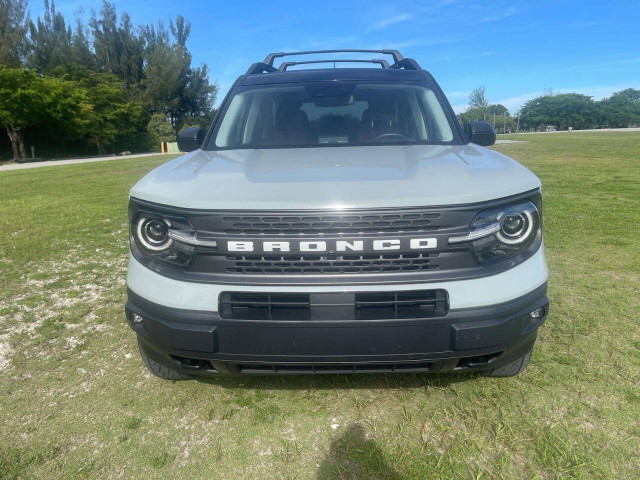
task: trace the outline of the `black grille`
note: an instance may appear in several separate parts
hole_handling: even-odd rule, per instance
[[[400,319],[441,317],[447,314],[447,293],[443,290],[420,290],[422,291],[389,292],[355,293],[355,299],[356,319],[382,319],[389,318]]]
[[[438,269],[437,258],[440,254],[434,253],[406,253],[404,254],[395,254],[339,255],[334,258],[323,256],[262,256],[258,255],[236,256],[226,256],[226,260],[230,262],[225,270],[229,273],[267,274],[271,273],[282,274],[334,274],[396,272],[415,272]]]
[[[251,374],[255,375],[264,374],[336,374],[359,373],[425,372],[431,371],[434,365],[439,364],[432,362],[407,362],[405,363],[335,364],[235,364],[241,374]]]
[[[310,294],[262,293],[221,293],[220,298],[220,312],[221,318],[232,319],[259,320],[302,320],[310,318]]]
[[[447,315],[448,305],[447,291],[440,289],[429,290],[388,292],[330,293],[305,294],[224,292],[220,296],[220,316],[225,319],[252,320],[371,320],[425,318],[441,317]]]
[[[421,232],[438,230],[439,226],[431,225],[434,220],[440,218],[440,213],[426,212],[414,212],[410,213],[376,214],[310,215],[281,216],[273,215],[249,216],[224,216],[222,220],[225,234],[285,234],[289,235],[308,234],[312,235],[325,234],[395,233],[408,232]]]

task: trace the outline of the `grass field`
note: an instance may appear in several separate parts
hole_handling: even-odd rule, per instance
[[[259,378],[237,378],[171,383],[152,378],[141,365],[133,335],[123,318],[127,250],[127,191],[140,177],[166,159],[158,157],[0,173],[0,435],[0,479],[28,478],[311,479],[542,478],[640,479],[640,132],[527,135],[528,144],[500,144],[496,149],[522,162],[543,179],[545,239],[550,270],[551,315],[542,328],[529,370],[515,379],[492,379],[468,375],[397,375]]]

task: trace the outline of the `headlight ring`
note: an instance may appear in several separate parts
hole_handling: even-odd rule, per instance
[[[497,219],[501,228],[496,232],[496,236],[500,242],[509,245],[515,245],[525,242],[531,235],[534,225],[534,220],[529,210],[524,209],[521,212],[511,213],[502,212]]]
[[[150,218],[145,216],[142,216],[138,219],[136,227],[137,239],[139,240],[143,247],[151,251],[161,251],[170,247],[174,240],[169,235],[169,230],[171,227],[171,222],[167,219]]]

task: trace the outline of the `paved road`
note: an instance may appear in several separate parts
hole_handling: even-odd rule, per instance
[[[592,132],[636,132],[640,131],[640,127],[631,127],[629,128],[614,128],[592,129],[574,130],[570,133]],[[559,131],[547,132],[524,132],[522,131],[518,132],[518,135],[539,134],[569,133],[567,130],[557,130]],[[501,133],[498,135],[502,135]]]
[[[49,166],[65,165],[103,161],[116,160],[126,158],[139,158],[160,155],[159,153],[147,153],[145,154],[139,154],[123,156],[117,156],[97,157],[73,159],[48,161],[28,163],[15,163],[3,165],[0,165],[0,172],[4,171],[15,170],[28,169]],[[167,154],[167,159],[172,158],[175,154]]]

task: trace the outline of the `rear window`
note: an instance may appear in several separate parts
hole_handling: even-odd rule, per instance
[[[432,89],[421,85],[356,83],[350,82],[316,82],[307,84],[281,85],[244,90],[237,93],[232,97],[214,134],[215,148],[279,148],[309,146],[334,146],[354,144],[445,144],[454,142],[453,128],[440,102]]]

